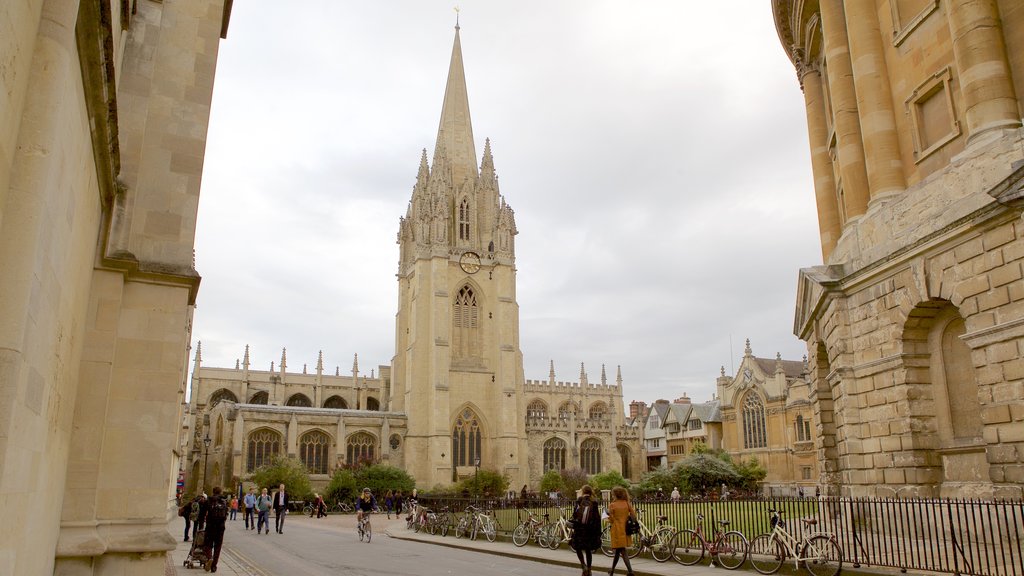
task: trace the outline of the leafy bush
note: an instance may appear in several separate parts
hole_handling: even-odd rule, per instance
[[[670,468],[663,466],[648,472],[643,475],[637,491],[641,495],[655,494],[659,489],[667,493],[675,486],[680,486],[681,482],[676,468]]]
[[[307,471],[299,459],[280,456],[273,460],[270,465],[261,467],[252,473],[249,479],[261,488],[265,487],[272,493],[280,484],[284,484],[287,492],[293,495],[298,499],[306,499],[311,492],[309,476]]]
[[[563,489],[563,495],[574,499],[577,491],[588,482],[588,475],[580,468],[562,469],[561,474]]]
[[[357,495],[357,485],[355,477],[351,470],[343,469],[338,469],[333,474],[331,480],[326,489],[325,501],[333,504],[338,501],[351,503]]]
[[[561,474],[556,470],[549,470],[542,476],[539,487],[539,491],[545,496],[551,492],[556,492],[564,489],[564,483]]]
[[[704,493],[722,484],[729,486],[736,486],[740,485],[742,478],[732,463],[708,454],[694,454],[685,458],[674,467],[679,483],[688,492]]]
[[[494,470],[480,469],[477,473],[459,482],[456,486],[456,493],[461,494],[468,493],[473,496],[495,496],[505,494],[508,489],[510,479]]]
[[[763,481],[767,474],[766,468],[762,467],[758,460],[752,457],[747,460],[738,462],[733,465],[741,478],[739,485],[742,490],[752,491],[756,490],[759,482]]]
[[[388,490],[400,490],[405,494],[409,494],[415,487],[415,481],[404,469],[382,464],[359,467],[352,472],[356,485],[355,490],[360,491],[365,487],[370,488],[374,495],[380,500]]]
[[[616,486],[621,486],[629,489],[629,482],[617,471],[610,471],[602,473],[596,474],[590,477],[590,484],[598,493],[602,490],[609,490]]]

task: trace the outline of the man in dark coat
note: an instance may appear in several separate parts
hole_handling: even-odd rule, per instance
[[[588,485],[584,485],[581,490],[581,495],[577,500],[572,519],[573,529],[572,542],[583,571],[583,576],[590,576],[592,565],[592,552],[601,546],[601,517],[599,505],[595,500],[593,488]]]
[[[289,500],[288,495],[285,489],[285,485],[283,483],[279,485],[279,490],[274,494],[273,501],[273,507],[275,511],[276,531],[279,534],[283,534],[283,528],[285,517],[287,513]]]
[[[211,572],[216,572],[219,558],[223,543],[226,521],[229,514],[229,504],[223,496],[221,487],[217,486],[213,488],[211,497],[208,501],[205,508],[205,536],[204,545],[207,561],[205,568]]]

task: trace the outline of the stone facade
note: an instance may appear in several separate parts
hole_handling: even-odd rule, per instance
[[[227,26],[229,8],[219,1],[159,2],[148,0],[82,2],[31,0],[0,6],[0,235],[0,471],[0,501],[7,517],[0,530],[0,574],[163,574],[165,552],[176,545],[166,526],[173,510],[172,485],[178,468],[176,438],[181,421],[192,313],[199,281],[191,256],[218,46]]]
[[[818,484],[818,468],[815,457],[813,431],[814,427],[807,365],[801,361],[753,357],[749,339],[746,343],[744,356],[735,375],[726,377],[724,366],[717,381],[717,394],[721,412],[723,447],[734,459],[756,458],[768,473],[762,484],[765,493],[771,495],[794,495],[802,486],[807,494]]]
[[[665,435],[667,458],[667,465],[671,467],[692,453],[696,445],[701,444],[713,450],[723,449],[723,437],[722,416],[720,403],[717,399],[702,403],[694,404],[686,395],[671,402],[668,413],[662,423]]]
[[[798,3],[772,2],[782,45],[795,64],[804,94],[824,264],[801,270],[794,330],[808,345],[817,457],[823,479],[833,493],[854,496],[948,496],[1020,498],[1024,495],[1024,412],[1019,403],[1024,391],[1024,225],[1022,221],[1024,170],[1021,93],[1024,88],[1024,4],[1010,0],[846,3],[837,0]]]
[[[514,212],[499,190],[490,142],[486,141],[479,166],[472,130],[459,33],[457,27],[439,128],[431,162],[423,151],[406,215],[399,220],[399,303],[396,319],[395,355],[390,366],[378,366],[377,377],[361,377],[355,364],[351,376],[324,376],[321,358],[314,374],[287,372],[284,352],[277,370],[262,372],[250,370],[248,353],[236,369],[202,367],[197,353],[189,417],[184,422],[190,488],[209,480],[223,483],[246,476],[262,455],[253,445],[268,445],[273,453],[303,456],[303,438],[328,443],[329,468],[354,461],[349,450],[354,435],[369,443],[373,458],[402,466],[425,488],[450,484],[475,473],[477,466],[507,475],[513,486],[536,485],[547,466],[580,467],[592,472],[618,470],[636,478],[640,472],[639,434],[623,417],[621,370],[614,384],[608,382],[603,366],[600,384],[590,384],[582,365],[579,382],[555,382],[553,365],[547,381],[525,381],[520,347],[514,240],[517,233]],[[211,456],[202,446],[207,433],[222,441],[211,440]],[[288,399],[302,398],[298,405]]]

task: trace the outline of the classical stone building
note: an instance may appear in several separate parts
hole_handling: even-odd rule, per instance
[[[183,2],[136,0],[85,2],[32,0],[0,4],[0,270],[0,498],[6,519],[0,526],[0,575],[164,574],[166,552],[176,545],[167,530],[178,463],[175,450],[184,399],[192,311],[200,279],[193,266],[193,240],[218,46],[226,31],[230,4],[214,0]]]
[[[251,371],[247,359],[233,370],[202,367],[196,359],[186,450],[192,487],[200,474],[222,483],[243,476],[275,453],[294,455],[313,463],[316,473],[325,475],[337,465],[365,456],[403,466],[423,488],[449,484],[474,473],[478,466],[507,475],[514,486],[536,483],[546,469],[580,467],[590,472],[617,470],[638,476],[639,434],[623,417],[621,371],[610,384],[602,367],[601,383],[590,383],[582,366],[579,382],[555,382],[553,365],[547,381],[525,381],[519,339],[519,311],[516,299],[515,237],[518,232],[513,210],[500,193],[489,140],[478,164],[457,26],[439,127],[431,163],[424,149],[406,214],[399,220],[399,302],[396,317],[395,355],[390,366],[379,366],[376,378],[361,377],[355,365],[351,376],[324,376],[320,360],[315,374],[287,373],[284,353],[277,371]],[[209,450],[202,442],[212,433]],[[328,466],[319,465],[322,452]]]
[[[717,381],[717,394],[722,424],[722,448],[736,460],[754,458],[768,471],[762,487],[767,494],[794,494],[801,487],[812,492],[818,481],[818,467],[816,462],[812,432],[814,417],[810,399],[807,365],[801,361],[782,360],[779,355],[774,359],[759,358],[754,356],[748,339],[745,347],[744,356],[735,375],[726,376],[724,366]]]
[[[794,64],[804,94],[824,265],[801,269],[794,330],[808,345],[817,458],[829,490],[842,495],[955,496],[1017,498],[1024,496],[1024,282],[1021,277],[1024,260],[1024,138],[1020,95],[1024,93],[1024,4],[1016,0],[881,0],[858,2],[816,0],[797,3],[775,0],[772,8],[782,45]]]

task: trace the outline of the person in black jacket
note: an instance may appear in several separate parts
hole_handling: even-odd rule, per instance
[[[276,531],[279,534],[283,534],[283,528],[285,517],[287,513],[289,500],[288,495],[285,489],[285,485],[283,483],[279,485],[279,490],[274,494],[273,501],[273,507],[275,511]]]
[[[577,500],[572,519],[573,527],[572,542],[583,571],[583,576],[590,576],[592,567],[592,552],[601,546],[601,517],[599,505],[595,500],[593,488],[589,485],[584,485],[581,490],[581,495]]]
[[[229,513],[228,509],[229,505],[222,493],[222,488],[218,486],[213,488],[212,495],[208,500],[205,509],[205,534],[204,547],[207,559],[205,569],[211,572],[217,572],[217,565],[222,547],[226,523]]]

